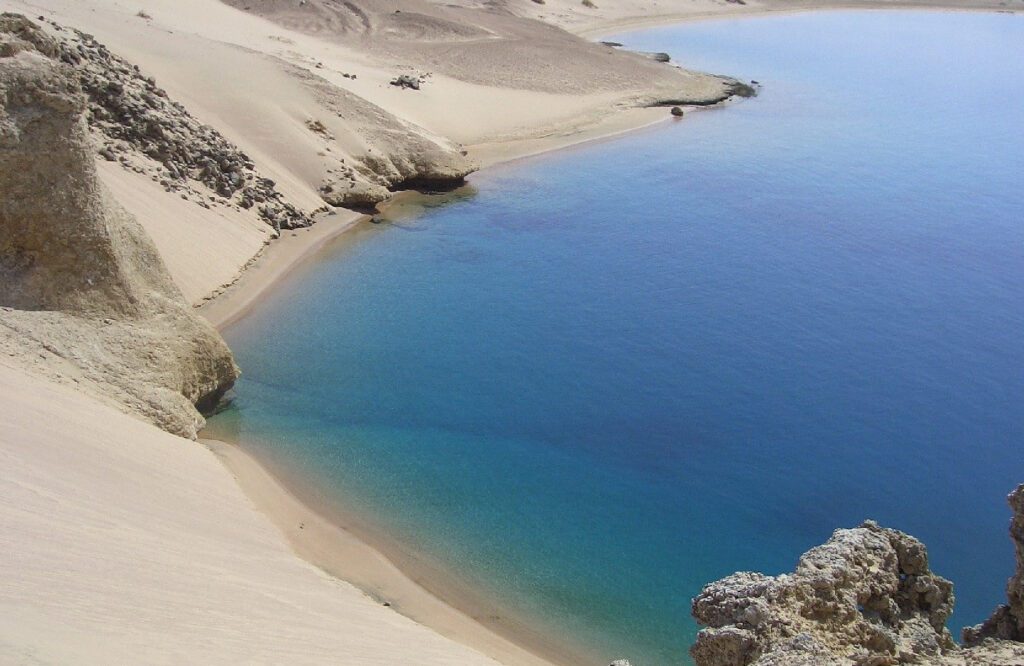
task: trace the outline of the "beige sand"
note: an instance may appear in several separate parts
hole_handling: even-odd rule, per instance
[[[75,392],[0,364],[0,393],[5,399],[0,416],[0,458],[3,470],[0,490],[0,663],[210,663],[493,664],[491,660],[438,635],[297,558],[276,530],[242,493],[225,467],[205,447],[167,434]]]

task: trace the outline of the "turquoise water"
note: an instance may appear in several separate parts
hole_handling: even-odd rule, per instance
[[[688,604],[702,584],[739,569],[786,572],[804,550],[869,517],[925,540],[935,569],[957,582],[955,628],[981,620],[1001,598],[1012,564],[1004,495],[1024,477],[1024,71],[1024,18],[1000,14],[836,13],[708,22],[616,37],[636,49],[666,51],[694,67],[756,79],[764,85],[761,97],[611,141],[490,170],[472,177],[472,187],[380,225],[368,225],[296,276],[227,336],[245,373],[232,408],[212,422],[216,430],[235,434],[263,459],[313,480],[316,492],[355,507],[520,615],[609,657],[627,656],[638,666],[684,663],[695,631]]]

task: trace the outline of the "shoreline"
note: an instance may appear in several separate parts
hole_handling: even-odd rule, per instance
[[[601,661],[558,644],[515,619],[491,613],[500,606],[471,591],[455,575],[417,557],[409,548],[350,512],[320,509],[301,496],[302,483],[291,483],[238,444],[204,438],[201,432],[200,439],[227,468],[251,502],[278,528],[297,555],[330,575],[352,584],[375,600],[449,638],[504,663],[573,666]],[[371,216],[342,210],[335,216],[318,218],[317,225],[296,232],[282,231],[282,238],[271,243],[244,268],[230,286],[196,309],[221,331],[243,319],[269,293],[283,283],[285,278],[339,238],[345,238]],[[468,146],[469,153],[479,161],[481,170],[617,137],[671,121],[665,107],[619,110],[590,125],[568,125],[541,137]],[[628,17],[571,32],[590,39],[617,33],[716,19],[740,19],[823,11],[958,11],[1022,14],[1020,7],[969,8],[938,4],[872,2],[863,4],[815,4],[803,7],[745,7],[720,11],[669,14],[655,17]],[[381,213],[414,197],[416,192],[401,192],[380,206]],[[608,661],[629,655],[605,655]],[[728,105],[729,99],[708,109]]]
[[[330,507],[313,508],[314,502],[296,493],[302,483],[289,483],[288,475],[273,470],[239,445],[222,440],[200,438],[232,475],[251,502],[278,528],[297,555],[328,574],[353,585],[372,599],[450,639],[474,649],[502,663],[530,666],[584,666],[602,663],[603,655],[587,654],[585,648],[574,649],[533,629],[532,625],[510,615],[496,603],[459,580],[457,575],[423,557],[354,512],[346,510],[336,502],[329,502]]]

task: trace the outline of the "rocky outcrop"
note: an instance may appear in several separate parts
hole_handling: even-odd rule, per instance
[[[325,202],[332,206],[352,208],[357,210],[366,209],[372,209],[375,205],[391,196],[391,192],[384,186],[359,180],[353,176],[352,179],[332,181],[324,184],[320,189],[320,193]]]
[[[460,148],[449,141],[401,119],[382,108],[334,85],[312,72],[296,67],[287,67],[287,71],[311,93],[325,112],[324,118],[318,121],[325,128],[327,155],[338,156],[344,151],[332,138],[346,132],[360,137],[374,150],[344,158],[336,157],[319,189],[321,197],[327,204],[358,209],[368,209],[390,197],[395,190],[408,189],[446,190],[463,184],[467,175],[477,168]]]
[[[150,172],[168,192],[175,192],[208,208],[212,195],[225,204],[234,204],[246,209],[255,208],[262,219],[277,229],[305,227],[313,223],[308,215],[283,199],[272,180],[262,177],[249,157],[214,129],[198,121],[180,104],[169,99],[167,93],[135,66],[111,52],[90,35],[51,22],[53,36],[47,34],[21,16],[6,13],[0,19],[0,30],[15,34],[42,52],[69,65],[87,98],[86,119],[99,140],[98,153],[106,159],[119,162],[128,169]],[[132,159],[134,155],[144,156],[150,163]]]
[[[738,573],[706,586],[692,604],[693,616],[705,626],[690,652],[699,666],[733,666],[791,664],[838,664],[881,665],[937,660],[957,648],[945,626],[953,607],[952,583],[930,572],[925,545],[908,535],[867,522],[858,528],[837,530],[829,541],[801,556],[795,573],[773,577],[755,573]]]
[[[1024,483],[1015,489],[1008,497],[1008,502],[1013,512],[1009,532],[1014,545],[1016,560],[1016,569],[1014,575],[1007,582],[1007,603],[997,607],[991,617],[980,625],[964,629],[963,634],[963,643],[969,646],[980,645],[987,639],[997,639],[1024,642]]]
[[[692,615],[704,626],[690,652],[698,666],[894,666],[898,664],[927,664],[935,666],[1021,666],[1024,662],[1024,644],[1021,633],[1024,604],[1024,484],[1008,496],[1014,513],[1010,530],[1016,548],[1017,568],[1007,587],[1009,603],[999,607],[986,623],[964,630],[964,648],[955,643],[945,625],[954,607],[952,584],[929,570],[927,551],[920,541],[904,533],[867,522],[858,528],[837,530],[828,542],[803,554],[794,573],[774,577],[744,571],[707,585],[692,602]]]
[[[0,15],[0,307],[0,349],[15,362],[38,366],[55,378],[74,383],[177,434],[193,437],[204,421],[197,408],[209,407],[232,385],[238,373],[229,350],[215,330],[187,306],[142,227],[116,203],[99,182],[86,119],[89,103],[72,68],[60,61],[64,47],[22,16]]]

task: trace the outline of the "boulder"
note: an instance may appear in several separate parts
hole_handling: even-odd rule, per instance
[[[320,194],[323,200],[331,206],[358,209],[368,209],[383,201],[391,196],[390,191],[383,186],[363,181],[354,181],[329,182],[320,187]]]
[[[390,81],[390,85],[402,88],[406,88],[415,90],[419,90],[422,82],[421,78],[410,75],[401,75]]]

